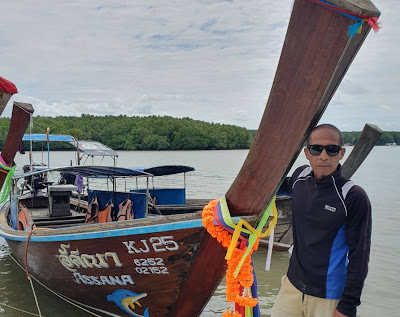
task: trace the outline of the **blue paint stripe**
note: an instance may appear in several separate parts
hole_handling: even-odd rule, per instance
[[[29,242],[44,242],[67,241],[79,240],[94,239],[113,237],[123,236],[144,234],[162,232],[186,229],[203,227],[202,223],[202,219],[197,219],[199,220],[195,220],[180,222],[172,223],[155,225],[139,227],[119,229],[112,230],[91,232],[85,233],[67,234],[63,234],[52,236],[36,236],[32,235]],[[8,240],[19,241],[26,241],[27,237],[14,236],[3,231],[4,232],[0,232],[0,236],[1,236]]]
[[[344,288],[346,279],[347,265],[348,259],[347,261],[348,246],[346,241],[345,230],[345,224],[339,229],[332,246],[328,270],[326,280],[326,299],[340,299],[342,295]]]

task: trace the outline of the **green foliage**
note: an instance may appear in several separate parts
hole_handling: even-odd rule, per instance
[[[35,117],[32,133],[46,133],[46,129],[50,126],[50,133],[71,135],[80,140],[89,140],[98,141],[116,150],[207,150],[230,149],[247,149],[251,146],[257,131],[231,125],[225,125],[200,121],[187,118],[175,118],[168,116],[151,116],[141,117],[137,116],[129,117],[124,115],[118,116],[96,116],[84,114],[80,117],[69,116],[51,117]],[[377,145],[395,142],[400,145],[400,132],[392,132],[386,131],[378,141]],[[5,139],[8,132],[10,120],[9,118],[0,118],[0,148],[4,145]],[[344,132],[344,143],[354,145],[362,132],[356,131]],[[73,148],[64,142],[52,142],[50,145],[52,150]],[[34,142],[34,150],[40,150],[48,145]],[[26,142],[25,149],[30,146]]]
[[[250,147],[254,137],[254,133],[244,128],[230,125],[224,125],[199,121],[188,118],[174,118],[167,116],[130,117],[126,116],[96,116],[85,114],[80,117],[62,116],[54,118],[50,117],[35,117],[32,133],[46,133],[46,129],[50,126],[50,133],[71,135],[80,140],[91,140],[98,141],[116,150],[199,150],[222,149],[246,149]],[[0,117],[0,147],[3,146],[8,130],[10,119]],[[52,142],[50,146],[52,150],[72,148],[63,142]],[[40,150],[46,146],[38,142],[34,142],[34,150]],[[25,149],[30,146],[26,142]]]
[[[360,131],[353,131],[351,132],[343,132],[344,142],[345,144],[349,144],[354,145],[357,141],[361,133]]]
[[[378,139],[377,145],[384,145],[388,143],[392,143],[394,142],[398,144],[400,144],[400,132],[392,132],[386,131],[388,132],[384,132],[379,140]]]
[[[376,144],[377,145],[385,145],[388,143],[396,142],[394,143],[400,144],[400,132],[389,131],[385,131],[378,140]],[[344,138],[344,143],[354,145],[357,141],[361,133],[362,132],[351,131],[353,132],[343,132]]]

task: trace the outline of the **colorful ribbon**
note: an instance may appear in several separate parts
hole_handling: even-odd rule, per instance
[[[237,276],[245,260],[249,254],[257,240],[260,238],[268,236],[276,225],[277,221],[277,211],[274,197],[264,213],[256,229],[254,229],[245,219],[241,219],[235,227],[235,230],[232,237],[232,240],[228,249],[225,259],[229,260],[236,245],[240,235],[240,233],[244,233],[249,234],[247,250],[238,265],[234,273],[234,277],[238,277]],[[272,211],[273,218],[268,227],[266,231],[262,234],[262,230],[269,218]],[[222,209],[227,209],[226,200],[225,196],[223,196],[218,204],[221,204]],[[227,219],[225,217],[224,220],[233,223],[230,216],[226,215]]]
[[[329,2],[322,0],[308,0],[321,5],[341,14],[349,18],[356,20],[357,22],[349,27],[348,34],[351,38],[356,34],[361,33],[363,23],[366,22],[370,25],[374,32],[378,32],[381,27],[381,23],[378,21],[378,17],[370,17],[359,15],[343,9]]]
[[[277,212],[275,204],[275,198],[273,199],[264,213],[256,229],[255,229],[246,221],[242,219],[236,225],[230,215],[225,197],[222,197],[220,201],[214,200],[204,207],[203,214],[203,224],[209,233],[228,250],[226,257],[228,264],[228,268],[226,278],[227,288],[226,292],[228,301],[231,302],[231,308],[227,311],[223,313],[222,317],[260,317],[260,312],[258,303],[255,273],[250,257],[252,251],[257,249],[259,238],[269,235],[277,221]],[[274,217],[270,222],[268,229],[263,234],[261,231],[268,220],[272,211]],[[237,241],[241,239],[240,243]]]
[[[12,166],[9,166],[4,160],[0,154],[0,172],[6,173],[7,175],[3,187],[3,191],[0,199],[0,203],[2,203],[6,201],[11,190],[11,181],[15,171],[16,167],[16,165]]]

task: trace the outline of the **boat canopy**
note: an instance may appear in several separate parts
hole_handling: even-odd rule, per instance
[[[68,142],[80,151],[89,156],[109,156],[118,157],[118,153],[100,142],[96,141],[84,141],[78,140],[72,136],[68,135],[44,134],[25,134],[22,140],[27,141],[58,142]]]
[[[22,140],[25,141],[41,141],[45,142],[48,141],[52,142],[56,141],[63,142],[72,142],[76,143],[73,145],[77,146],[76,145],[77,140],[72,136],[67,135],[41,134],[25,134]]]
[[[118,157],[118,153],[110,148],[101,143],[97,141],[80,141],[79,139],[78,144],[78,150],[82,152],[89,156],[113,156]],[[76,143],[70,142],[72,145],[76,146]]]
[[[172,174],[184,173],[196,170],[192,167],[181,165],[163,165],[161,166],[156,166],[148,167],[138,168],[138,170],[142,170],[144,172],[149,173],[155,176],[171,175]]]
[[[146,177],[169,175],[181,173],[185,173],[190,171],[194,171],[193,167],[178,165],[167,165],[146,167],[136,168],[126,168],[111,166],[87,166],[81,165],[79,166],[71,166],[67,167],[55,168],[42,169],[39,171],[34,171],[22,174],[23,175],[15,175],[13,179],[18,179],[40,173],[44,173],[53,171],[60,172],[68,173],[76,175],[80,175],[84,177],[113,177],[111,178],[120,177],[133,177],[148,176]]]

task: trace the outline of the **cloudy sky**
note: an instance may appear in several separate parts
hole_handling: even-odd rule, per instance
[[[47,116],[91,114],[96,115],[167,115],[241,126],[251,129],[257,129],[269,94],[290,15],[292,0],[244,0],[240,1],[206,0],[165,1],[159,0],[78,0],[52,0],[30,1],[1,0],[2,16],[0,20],[0,75],[15,83],[19,91],[11,100],[31,103],[34,107],[36,115]],[[400,131],[400,67],[399,58],[400,34],[398,20],[400,0],[374,0],[374,4],[380,9],[383,28],[377,33],[371,32],[330,104],[321,121],[335,124],[344,131],[361,130],[366,122],[373,123],[387,131]],[[10,116],[11,108],[10,103],[2,116]]]

